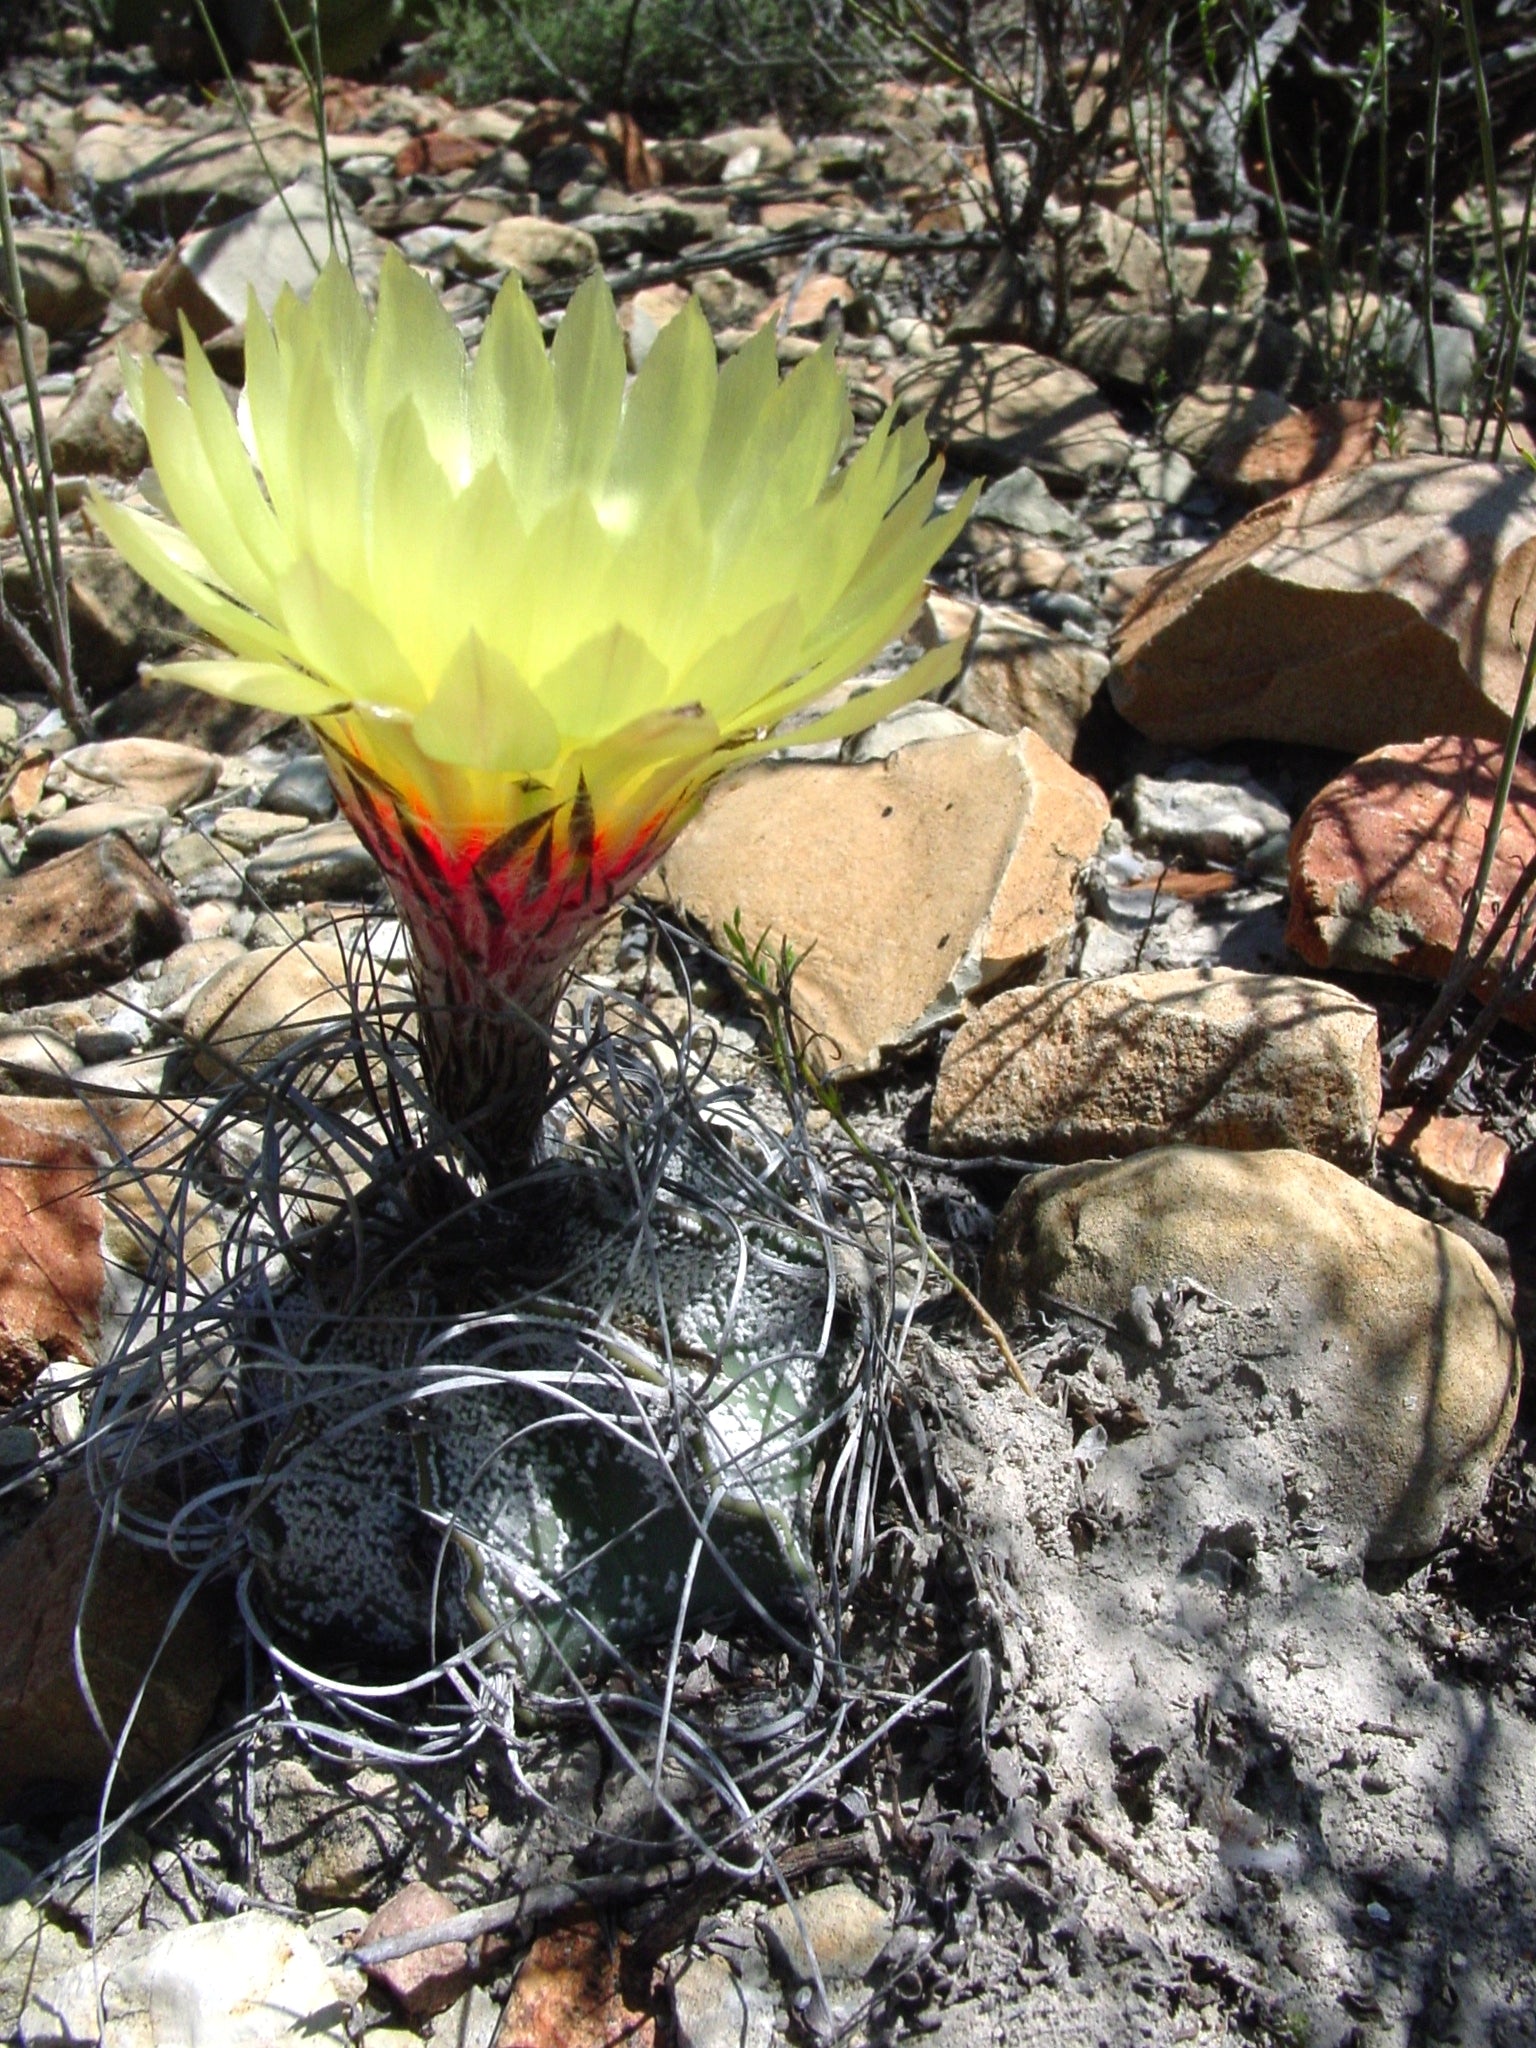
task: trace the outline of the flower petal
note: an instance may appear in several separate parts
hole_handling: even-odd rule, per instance
[[[255,660],[281,661],[297,658],[293,642],[279,628],[245,610],[197,573],[198,556],[183,534],[149,515],[97,496],[91,499],[92,516],[135,570],[207,632],[239,654]]]
[[[467,410],[468,369],[462,339],[434,290],[396,251],[389,251],[382,266],[378,307],[366,363],[365,390],[367,418],[372,432],[378,434],[405,398],[414,402],[435,458],[452,479],[466,481],[469,469],[469,434]]]
[[[441,678],[429,704],[413,721],[414,741],[425,755],[449,765],[514,774],[542,769],[555,760],[561,745],[561,732],[555,720],[508,661],[472,633],[466,637]]]
[[[328,685],[291,668],[282,665],[229,658],[146,665],[145,675],[201,689],[222,698],[296,717],[311,718],[342,708],[347,701]]]
[[[942,687],[958,673],[967,648],[964,639],[948,642],[930,650],[900,674],[857,695],[805,725],[777,731],[742,750],[739,759],[748,760],[785,745],[805,745],[857,733],[903,705]]]
[[[350,438],[360,447],[366,432],[365,401],[365,373],[372,321],[350,272],[333,251],[329,256],[303,310],[304,373],[320,371],[332,380],[334,402]]]
[[[270,500],[281,523],[286,524],[294,502],[296,479],[290,475],[287,415],[290,384],[288,364],[278,344],[275,327],[263,311],[253,288],[248,289],[244,352],[245,384],[242,396],[242,413]],[[286,285],[278,301],[279,309],[292,294]]]
[[[557,491],[581,484],[592,488],[602,482],[610,463],[619,424],[626,375],[624,349],[607,283],[596,273],[577,289],[556,333],[551,351],[556,427],[551,487]]]
[[[421,417],[412,401],[404,400],[384,424],[378,444],[370,490],[366,540],[371,601],[409,664],[418,672],[431,676],[451,640],[442,635],[436,593],[439,552],[454,502],[451,486],[431,451]]]
[[[716,356],[713,335],[696,300],[692,299],[661,331],[627,395],[604,499],[625,507],[625,524],[637,527],[651,503],[666,492],[692,481],[703,453],[714,407],[716,379]]]
[[[707,442],[700,464],[698,484],[701,512],[706,525],[713,527],[725,502],[739,490],[742,466],[760,418],[778,387],[776,340],[771,323],[758,331],[720,370]]]
[[[330,579],[314,560],[302,556],[278,583],[278,595],[284,621],[302,666],[332,685],[348,699],[413,714],[422,707],[428,691],[371,608]]]
[[[813,659],[828,660],[845,635],[859,636],[862,621],[918,596],[927,571],[945,553],[969,519],[980,490],[979,480],[967,489],[952,510],[935,518],[922,518],[916,510],[937,484],[937,463],[928,474],[933,480],[920,479],[890,518],[841,599],[823,621],[808,650]]]
[[[252,609],[271,612],[271,582],[252,555],[239,525],[233,520],[208,461],[203,441],[191,411],[177,394],[163,368],[152,357],[144,362],[139,387],[139,414],[165,498],[176,521],[193,540],[222,583]]]
[[[525,524],[547,496],[549,459],[554,427],[554,384],[548,353],[538,320],[519,279],[513,275],[498,294],[485,327],[470,376],[468,405],[472,457],[477,471],[493,460],[498,463],[523,509]]]
[[[346,428],[331,378],[301,371],[296,375],[288,406],[288,472],[303,477],[304,486],[283,521],[300,549],[309,555],[334,583],[360,594],[366,587],[366,561],[362,512],[361,471],[357,450]]]
[[[256,479],[241,432],[196,336],[184,325],[183,338],[188,400],[210,470],[225,501],[229,515],[267,581],[289,566],[293,551]]]
[[[750,717],[755,706],[784,683],[786,677],[800,668],[804,620],[798,600],[791,598],[765,608],[730,635],[711,644],[673,684],[671,694],[680,705],[698,700],[724,729]]]
[[[580,645],[560,666],[540,678],[536,694],[562,733],[575,741],[604,737],[658,706],[667,686],[667,671],[651,651],[629,628],[617,624]]]

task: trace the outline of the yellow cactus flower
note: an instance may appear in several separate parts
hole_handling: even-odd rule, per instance
[[[610,294],[600,277],[580,287],[548,350],[534,311],[515,279],[500,291],[473,362],[430,285],[392,254],[372,314],[334,259],[305,303],[285,292],[269,322],[251,298],[238,425],[194,336],[185,332],[186,401],[153,360],[125,362],[127,391],[147,436],[169,520],[95,497],[95,518],[132,565],[230,654],[163,666],[157,674],[306,719],[322,748],[343,806],[391,884],[414,948],[428,1080],[439,1103],[459,1120],[520,1096],[524,1136],[493,1115],[491,1151],[526,1148],[546,1070],[536,1028],[549,1019],[564,972],[595,922],[665,849],[715,779],[784,741],[783,722],[871,659],[913,617],[927,572],[967,518],[971,500],[931,517],[939,474],[919,422],[897,430],[888,415],[845,462],[852,421],[836,365],[822,351],[780,379],[768,329],[718,370],[711,331],[695,303],[668,324],[632,382]],[[797,740],[850,733],[954,673],[960,649],[946,648],[794,733]]]

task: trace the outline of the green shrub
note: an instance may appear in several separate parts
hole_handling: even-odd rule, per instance
[[[865,71],[865,54],[855,17],[839,0],[431,0],[438,25],[435,40],[458,97],[482,101],[508,94],[569,94],[604,108],[625,107],[653,130],[694,132],[774,114],[791,126],[835,119],[846,107]]]

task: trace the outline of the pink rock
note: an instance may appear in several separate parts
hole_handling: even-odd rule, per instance
[[[1475,878],[1502,756],[1502,746],[1489,740],[1442,736],[1381,749],[1357,761],[1323,789],[1305,811],[1292,837],[1290,861],[1292,891],[1286,942],[1313,966],[1443,980],[1454,954],[1466,898]],[[1484,933],[1536,846],[1536,769],[1519,761],[1478,928]],[[1536,1026],[1536,995],[1527,995],[1509,1013],[1516,1021]],[[1487,993],[1497,975],[1489,974],[1476,992]]]
[[[0,1401],[17,1398],[49,1361],[67,1359],[93,1364],[104,1315],[107,1281],[101,1246],[102,1212],[98,1197],[99,1165],[90,1148],[67,1137],[43,1135],[18,1118],[0,1112],[0,1360]]]
[[[427,2018],[444,2011],[459,1999],[473,1982],[474,1970],[466,1943],[446,1942],[370,1968],[367,1975],[391,1995],[405,2012],[415,2018]],[[360,1946],[431,1927],[453,1917],[459,1909],[447,1898],[425,1882],[413,1882],[389,1899],[370,1920],[361,1937]]]
[[[1411,1109],[1399,1108],[1383,1112],[1378,1127],[1379,1142],[1386,1152],[1411,1159],[1429,1184],[1453,1207],[1481,1220],[1499,1189],[1511,1154],[1505,1141],[1466,1116],[1433,1115],[1419,1119]]]

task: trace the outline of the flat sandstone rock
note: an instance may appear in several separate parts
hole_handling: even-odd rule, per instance
[[[660,865],[650,887],[709,928],[717,944],[737,911],[747,940],[789,941],[801,959],[793,982],[797,1011],[812,1040],[812,1055],[826,1070],[872,1072],[884,1051],[910,1045],[957,1012],[964,996],[1009,974],[1058,971],[1074,929],[1076,872],[1097,846],[1109,813],[1103,794],[1032,732],[1007,738],[978,732],[917,744],[864,766],[794,761],[762,765],[717,790]]]
[[[1180,1141],[1245,1150],[1293,1146],[1357,1171],[1369,1166],[1380,1105],[1378,1030],[1375,1009],[1340,990],[1298,977],[1191,968],[1004,991],[971,1017],[945,1050],[931,1112],[931,1144],[936,1151],[964,1155],[1008,1153],[1055,1162],[1116,1157]]]
[[[1081,491],[1097,476],[1118,473],[1128,462],[1134,444],[1091,380],[1077,370],[1018,344],[993,343],[945,348],[922,360],[897,381],[895,399],[903,418],[926,415],[930,436],[974,468],[1009,472],[1026,463],[1064,490]]]
[[[1241,738],[1264,738],[1358,752],[1442,732],[1497,738],[1506,732],[1536,614],[1536,476],[1522,465],[1458,461],[1430,456],[1382,462],[1306,485],[1250,513],[1210,548],[1154,580],[1118,630],[1110,688],[1117,707],[1133,726],[1157,741],[1205,747]]]

